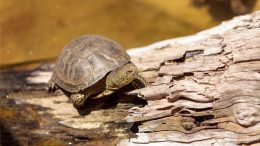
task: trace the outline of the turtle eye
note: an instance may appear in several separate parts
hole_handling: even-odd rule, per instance
[[[127,70],[126,73],[127,76],[132,76],[134,72],[133,70]]]
[[[129,74],[134,72],[132,70],[128,70],[127,73]]]

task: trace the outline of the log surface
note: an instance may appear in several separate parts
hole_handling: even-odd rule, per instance
[[[145,88],[135,90],[130,86],[126,87],[109,97],[97,100],[88,100],[83,109],[75,109],[67,97],[58,91],[54,94],[49,94],[46,89],[46,84],[50,77],[54,66],[50,63],[34,63],[27,65],[16,66],[11,68],[1,69],[0,82],[0,95],[1,145],[120,145],[124,146],[167,145],[255,145],[259,144],[260,138],[260,38],[260,11],[251,14],[237,17],[216,27],[191,36],[163,41],[146,47],[132,49],[127,52],[132,56],[132,61],[140,69],[141,73],[152,85]]]
[[[257,145],[260,141],[260,45],[260,13],[257,12],[253,14],[235,18],[214,28],[190,37],[170,40],[159,43],[142,49],[147,51],[140,55],[141,50],[132,50],[131,54],[134,54],[133,61],[142,71],[143,76],[147,78],[152,84],[152,86],[132,91],[128,93],[137,96],[148,101],[148,105],[140,108],[136,107],[129,110],[129,113],[126,119],[130,122],[136,122],[138,127],[137,138],[132,138],[122,141],[119,145],[125,146],[166,145],[240,145],[244,144]]]

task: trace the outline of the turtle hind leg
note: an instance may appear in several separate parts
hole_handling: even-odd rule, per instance
[[[146,82],[146,78],[145,80],[142,76],[138,75],[137,76],[131,83],[133,86],[133,87],[137,89],[147,87],[145,86],[150,86],[150,84],[147,80]]]
[[[85,102],[87,98],[88,97],[81,93],[73,93],[70,95],[70,99],[76,107],[80,107],[83,106],[83,105]]]

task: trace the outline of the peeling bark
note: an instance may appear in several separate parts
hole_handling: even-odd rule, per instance
[[[119,145],[185,145],[222,145],[259,144],[260,138],[260,129],[259,125],[260,117],[260,51],[260,12],[236,18],[222,25],[229,24],[232,28],[222,31],[214,31],[222,28],[221,25],[217,27],[197,35],[198,39],[187,43],[179,43],[178,40],[170,40],[158,48],[154,45],[149,48],[149,52],[141,55],[136,53],[133,57],[133,61],[142,69],[144,77],[147,71],[154,74],[152,79],[148,73],[147,77],[152,84],[152,86],[132,91],[128,94],[136,95],[148,101],[148,105],[141,108],[132,108],[129,113],[126,119],[130,122],[139,122],[137,136],[139,137],[123,141]],[[236,24],[231,22],[239,20]],[[202,35],[203,33],[208,35],[205,37]]]

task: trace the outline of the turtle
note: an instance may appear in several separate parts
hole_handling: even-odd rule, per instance
[[[73,40],[66,45],[62,50],[56,61],[52,76],[51,77],[48,84],[48,88],[50,92],[54,92],[59,87],[69,98],[76,107],[80,107],[83,106],[87,98],[91,98],[95,99],[110,95],[119,89],[131,83],[135,88],[143,88],[149,84],[139,73],[138,68],[130,61],[130,57],[122,47],[121,45],[114,41],[105,37],[97,35],[83,35]]]

